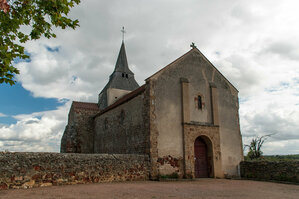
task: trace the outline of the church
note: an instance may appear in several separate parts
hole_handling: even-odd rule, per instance
[[[240,132],[239,115],[238,91],[197,48],[194,44],[190,45],[192,49],[146,79],[144,84],[140,86],[136,81],[133,72],[129,69],[124,42],[122,42],[114,70],[110,76],[108,82],[99,94],[97,103],[90,103],[73,101],[68,116],[68,122],[61,140],[61,153],[81,153],[90,154],[94,153],[113,154],[137,154],[148,155],[150,162],[150,179],[157,179],[164,176],[183,178],[222,178],[239,176],[239,164],[243,159],[242,137]]]

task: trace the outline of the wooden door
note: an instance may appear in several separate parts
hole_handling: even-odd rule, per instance
[[[208,169],[207,152],[207,147],[203,139],[199,137],[195,140],[194,146],[195,172],[195,177],[198,178],[204,178],[209,177],[208,174]]]

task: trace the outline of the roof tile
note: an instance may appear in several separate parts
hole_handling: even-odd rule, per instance
[[[100,111],[100,110],[97,103],[81,102],[73,101],[72,106],[76,109],[84,109],[89,110]]]

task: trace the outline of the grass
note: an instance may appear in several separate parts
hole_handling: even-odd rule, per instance
[[[160,175],[160,179],[178,179],[179,177],[179,175],[177,173],[173,173],[169,175]]]
[[[296,154],[292,155],[267,155],[260,157],[262,158],[251,160],[246,156],[244,157],[245,161],[299,161],[299,154]]]

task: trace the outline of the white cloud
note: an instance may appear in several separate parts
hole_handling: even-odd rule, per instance
[[[0,112],[0,117],[5,117],[8,116],[4,114]]]
[[[240,120],[242,129],[241,130],[243,134],[243,143],[249,144],[252,137],[273,134],[265,143],[265,154],[282,154],[284,153],[293,154],[298,151],[295,143],[299,144],[299,127],[298,123],[299,119],[299,88],[298,79],[290,79],[280,85],[265,89],[264,91],[258,95],[252,95],[252,96],[240,104]],[[287,143],[293,143],[290,145]]]
[[[57,110],[20,115],[14,116],[18,120],[16,124],[12,124],[8,126],[0,126],[0,151],[8,150],[11,151],[32,151],[36,152],[41,151],[45,151],[58,152],[60,149],[60,141],[64,130],[65,122],[67,119],[67,113],[70,106],[70,101],[63,106],[59,107]]]
[[[276,131],[275,136],[268,140],[269,145],[282,139],[283,143],[294,142],[298,135],[298,104],[299,60],[298,55],[299,45],[297,33],[299,32],[298,19],[298,1],[294,0],[281,1],[277,0],[229,0],[225,1],[219,0],[208,1],[200,0],[181,1],[177,0],[159,1],[130,0],[118,1],[114,0],[106,1],[84,1],[72,11],[72,16],[80,20],[80,28],[73,30],[56,30],[57,39],[43,39],[27,43],[26,48],[31,54],[31,63],[18,63],[21,74],[18,78],[22,85],[36,96],[96,102],[98,94],[106,83],[114,67],[121,40],[120,28],[124,25],[127,31],[125,40],[129,64],[134,73],[139,84],[143,84],[143,80],[187,51],[191,42],[195,42],[197,46],[234,85],[239,89],[241,102],[240,109],[241,128],[244,136],[244,144],[252,136],[265,134]],[[16,137],[23,136],[38,140],[42,138],[35,131],[40,131],[47,135],[54,134],[53,128],[58,132],[62,132],[66,122],[67,108],[63,114],[59,108],[57,116],[52,112],[39,113],[41,118],[34,119],[35,115],[23,116],[18,116],[19,122],[14,126],[6,127]],[[291,153],[290,145],[285,144],[279,148],[282,153]],[[51,52],[47,50],[47,46],[52,48],[59,47],[59,52]],[[269,154],[274,151],[264,147]],[[25,150],[36,150],[33,146]],[[18,128],[24,128],[22,134]],[[10,144],[18,149],[14,142]],[[51,113],[51,120],[47,117]],[[65,118],[63,121],[56,118]],[[57,126],[55,121],[59,121]]]

